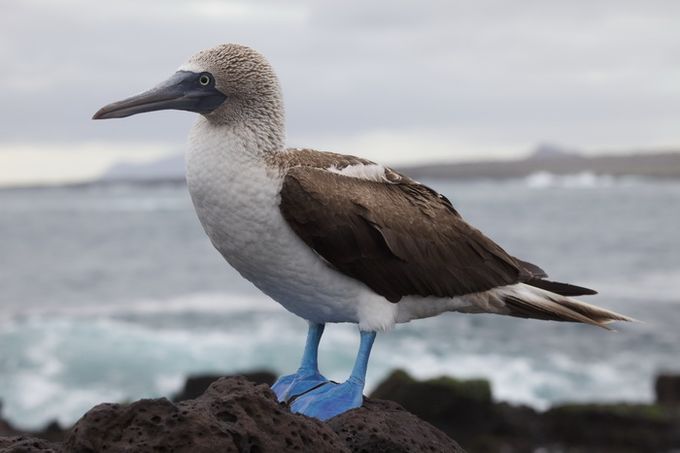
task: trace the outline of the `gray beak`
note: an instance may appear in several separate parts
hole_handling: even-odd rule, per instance
[[[189,111],[199,113],[209,113],[223,103],[227,96],[216,89],[213,76],[208,73],[198,73],[187,71],[178,71],[167,80],[150,90],[127,99],[106,105],[94,114],[93,119],[123,118],[140,113],[169,109]]]

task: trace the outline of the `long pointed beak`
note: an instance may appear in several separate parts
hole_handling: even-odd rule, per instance
[[[148,91],[126,99],[106,105],[94,114],[93,119],[123,118],[140,113],[170,109],[190,111],[200,113],[209,113],[225,101],[226,96],[215,88],[213,78],[209,78],[209,82],[206,86],[200,83],[201,74],[188,71],[178,71],[167,80]]]

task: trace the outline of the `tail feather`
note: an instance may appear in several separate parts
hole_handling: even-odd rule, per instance
[[[634,321],[632,318],[552,292],[526,284],[518,284],[505,287],[499,296],[505,305],[509,315],[526,318],[585,323],[608,329],[607,324],[614,321]]]
[[[570,284],[535,278],[524,282],[528,285],[536,287],[554,293],[564,296],[572,296],[593,295],[597,294],[597,291],[591,289]]]
[[[631,322],[635,321],[633,318],[583,302],[576,300],[566,298],[560,302],[564,306],[589,318],[600,324],[604,324],[615,321]]]

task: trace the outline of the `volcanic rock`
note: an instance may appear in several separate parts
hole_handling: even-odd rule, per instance
[[[204,374],[200,375],[190,376],[185,380],[184,386],[180,392],[173,396],[172,400],[176,402],[197,398],[203,394],[212,383],[226,376],[222,375],[209,375]],[[264,370],[260,371],[254,371],[238,375],[256,384],[266,384],[270,386],[276,381],[276,375],[269,371]]]
[[[64,443],[66,452],[102,452],[106,451],[138,453],[164,451],[181,453],[244,452],[259,453],[293,451],[342,452],[348,451],[332,430],[319,421],[291,413],[277,401],[274,395],[266,385],[256,385],[241,377],[221,379],[211,384],[207,391],[197,399],[174,403],[165,399],[141,400],[126,406],[115,404],[101,404],[93,408],[78,421]]]
[[[63,452],[61,444],[50,442],[42,439],[20,436],[14,436],[12,437],[0,437],[0,453],[59,453]]]
[[[297,452],[332,453],[367,452],[373,453],[464,452],[456,443],[439,430],[406,411],[396,403],[367,399],[363,407],[338,416],[326,423],[301,415],[291,413],[286,406],[278,402],[267,384],[258,385],[242,377],[220,378],[197,398],[174,403],[164,398],[140,400],[127,405],[105,403],[94,407],[81,418],[67,435],[63,445],[28,437],[12,437],[0,438],[0,453],[87,453],[110,452],[134,453],[157,452],[195,453],[222,452],[275,453],[293,451]]]
[[[655,385],[656,397],[656,402],[659,404],[679,406],[680,408],[680,375],[661,374],[656,379]]]
[[[338,435],[352,452],[389,453],[450,452],[465,452],[458,444],[441,431],[408,412],[398,404],[390,401],[366,399],[362,407],[345,413],[330,419],[327,423]]]

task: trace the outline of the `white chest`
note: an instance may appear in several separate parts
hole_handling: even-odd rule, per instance
[[[358,322],[357,307],[359,293],[364,291],[356,282],[329,268],[288,226],[279,211],[279,195],[282,179],[278,172],[266,167],[263,157],[252,151],[247,137],[214,128],[205,122],[200,122],[193,128],[187,160],[187,183],[198,216],[213,244],[230,264],[242,275],[289,310],[304,318],[319,322],[345,321]]]
[[[273,213],[277,210],[278,202],[277,195],[281,184],[280,177],[272,172],[268,172],[258,156],[248,152],[246,141],[238,136],[225,134],[203,123],[198,123],[192,132],[187,160],[187,183],[198,216],[207,234],[227,259],[237,259],[240,252],[244,249],[261,243],[262,236],[272,232]]]

